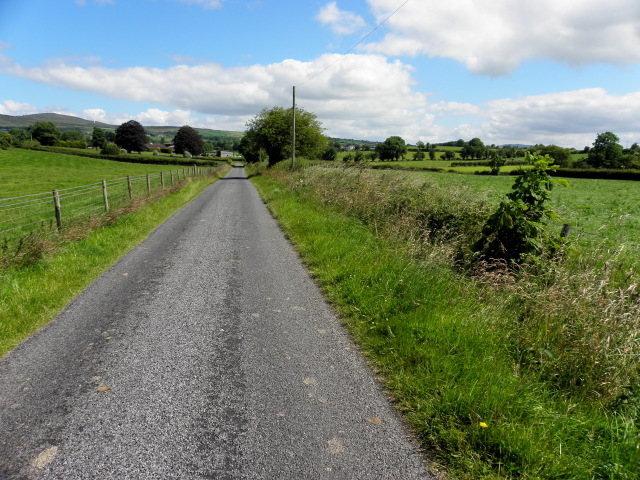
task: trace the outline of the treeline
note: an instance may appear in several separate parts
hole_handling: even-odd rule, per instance
[[[117,155],[122,153],[150,151],[161,153],[177,153],[183,155],[187,152],[192,155],[202,155],[219,151],[237,151],[240,140],[232,137],[221,136],[205,139],[194,129],[188,126],[181,127],[172,138],[158,137],[151,136],[138,122],[132,120],[121,125],[115,130],[111,130],[95,127],[90,135],[76,130],[61,131],[56,124],[50,121],[37,122],[27,128],[13,128],[7,131],[0,131],[0,149],[15,147],[33,148],[39,146],[69,148],[81,150],[91,148],[100,150],[103,155]]]

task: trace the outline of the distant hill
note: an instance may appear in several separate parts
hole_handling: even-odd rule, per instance
[[[38,122],[42,122],[46,121],[54,123],[61,131],[75,130],[90,134],[93,128],[97,127],[109,130],[115,130],[120,125],[112,125],[96,121],[88,120],[73,116],[53,113],[40,113],[20,116],[0,115],[0,129],[22,128],[26,128]],[[180,127],[178,126],[145,126],[145,130],[152,136],[172,138]],[[232,137],[239,138],[243,136],[243,132],[238,132],[196,128],[204,138],[211,137]]]
[[[85,132],[90,132],[94,127],[98,127],[108,129],[114,129],[118,127],[109,124],[87,120],[78,117],[52,113],[43,113],[39,114],[33,114],[20,116],[0,115],[0,128],[26,128],[35,123],[48,121],[53,123],[61,130],[77,130]]]

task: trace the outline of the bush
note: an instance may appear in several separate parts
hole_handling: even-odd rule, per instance
[[[103,155],[117,155],[121,153],[121,151],[119,147],[114,143],[109,142],[106,145],[101,151],[102,156]]]
[[[0,150],[5,150],[11,148],[13,145],[13,138],[8,132],[0,131]]]
[[[482,230],[482,237],[473,245],[473,250],[478,253],[478,260],[491,262],[504,261],[510,265],[520,263],[527,257],[534,258],[546,254],[553,254],[561,245],[563,239],[549,233],[545,228],[547,220],[555,218],[556,214],[548,208],[545,202],[549,199],[551,190],[554,184],[568,185],[566,181],[552,180],[547,170],[552,170],[556,168],[551,157],[527,153],[525,158],[534,167],[529,170],[522,170],[515,179],[512,192],[506,195],[507,200],[501,202],[498,208],[487,220]]]
[[[183,158],[192,158],[192,154],[189,152],[188,151],[184,151],[183,156]]]

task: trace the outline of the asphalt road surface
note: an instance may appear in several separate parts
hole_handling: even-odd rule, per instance
[[[0,362],[0,479],[407,479],[430,478],[422,456],[374,378],[240,167],[236,168],[175,215],[73,300],[57,319],[25,341]]]

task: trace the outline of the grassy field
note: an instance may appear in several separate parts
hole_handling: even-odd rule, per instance
[[[6,198],[50,191],[54,189],[61,189],[124,177],[128,175],[140,175],[184,168],[180,166],[172,166],[133,164],[61,154],[15,149],[10,150],[0,150],[0,198]]]
[[[560,217],[555,223],[555,228],[560,229],[562,224],[571,224],[573,238],[578,238],[581,245],[597,246],[601,244],[607,248],[624,248],[640,259],[640,183],[632,181],[581,179],[568,179],[570,188],[556,187],[552,192],[550,204]],[[412,178],[428,181],[443,187],[475,189],[495,205],[510,191],[513,180],[510,176],[495,176],[459,175],[447,173],[413,172],[406,174]]]
[[[640,374],[640,333],[637,323],[640,301],[636,292],[637,273],[626,271],[623,280],[615,279],[615,263],[598,269],[588,255],[576,255],[575,261],[555,264],[520,275],[506,275],[490,271],[467,275],[454,266],[457,246],[474,239],[501,188],[451,184],[456,175],[439,177],[442,186],[418,176],[411,183],[406,172],[373,172],[369,170],[313,168],[291,173],[274,169],[252,179],[361,347],[372,362],[430,456],[437,458],[452,479],[576,479],[638,479],[640,460],[640,393],[636,387]],[[589,202],[597,192],[589,184],[581,193]],[[497,179],[478,177],[489,182]]]

